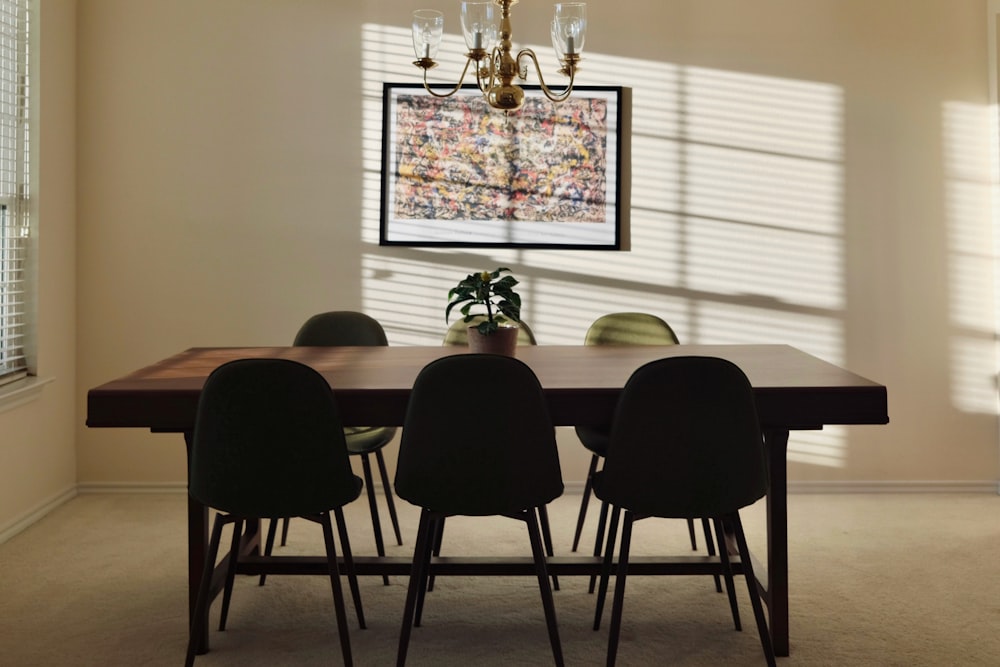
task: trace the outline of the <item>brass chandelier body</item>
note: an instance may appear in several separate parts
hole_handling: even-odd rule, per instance
[[[538,77],[541,90],[548,99],[556,103],[564,101],[571,95],[585,35],[586,20],[584,3],[557,3],[551,29],[553,44],[562,64],[558,72],[570,78],[562,92],[555,92],[545,83],[537,56],[531,49],[525,48],[513,53],[511,17],[511,9],[519,0],[493,0],[493,2],[462,2],[463,29],[468,49],[465,66],[457,84],[445,93],[435,91],[428,81],[428,71],[437,66],[434,56],[439,46],[443,28],[443,15],[430,9],[414,11],[413,40],[417,59],[413,64],[423,70],[423,83],[426,90],[435,97],[449,97],[460,91],[471,66],[475,72],[477,85],[490,107],[509,113],[519,110],[524,104],[525,92],[515,79],[526,80],[529,65],[533,65]],[[500,14],[498,30],[493,20],[494,14],[492,5],[498,6]],[[488,47],[489,40],[497,33],[496,46]]]

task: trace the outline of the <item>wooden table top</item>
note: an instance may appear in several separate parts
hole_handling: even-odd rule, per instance
[[[554,423],[561,425],[610,423],[617,397],[632,371],[648,361],[670,356],[693,355],[724,357],[743,368],[755,390],[761,421],[765,427],[792,429],[820,427],[825,424],[888,424],[886,387],[787,345],[675,345],[671,346],[519,346],[516,356],[532,368],[544,388]],[[344,423],[358,425],[402,425],[409,393],[418,372],[430,361],[448,355],[467,353],[466,348],[437,346],[390,346],[382,347],[296,347],[192,348],[88,391],[87,425],[91,427],[141,427],[166,431],[183,431],[192,428],[199,394],[207,375],[220,364],[239,358],[287,358],[305,363],[320,371],[333,387]],[[476,387],[477,379],[470,378],[470,390]]]

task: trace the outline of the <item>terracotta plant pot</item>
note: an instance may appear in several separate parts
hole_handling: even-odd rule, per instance
[[[479,332],[476,326],[469,326],[468,331],[468,341],[470,352],[498,354],[509,356],[515,356],[518,333],[518,327],[501,325],[496,332],[489,335],[484,335]]]

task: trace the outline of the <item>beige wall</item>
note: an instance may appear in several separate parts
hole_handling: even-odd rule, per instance
[[[795,482],[995,482],[1000,476],[995,391],[993,257],[990,197],[986,0],[763,0],[753,3],[718,0],[592,2],[583,84],[626,84],[635,90],[637,130],[633,145],[636,167],[631,252],[443,252],[377,247],[379,81],[414,81],[406,29],[411,2],[275,0],[85,0],[77,10],[77,359],[75,379],[69,346],[73,329],[71,148],[72,73],[64,65],[73,45],[72,2],[43,3],[62,39],[42,56],[56,71],[42,83],[64,106],[49,109],[59,145],[43,133],[43,158],[54,199],[43,198],[42,368],[58,378],[35,404],[0,416],[6,456],[13,451],[16,474],[3,471],[1,524],[73,484],[74,436],[77,481],[84,485],[181,483],[185,460],[179,437],[128,430],[88,430],[82,425],[86,389],[192,345],[286,344],[303,318],[322,309],[361,308],[386,322],[392,344],[435,343],[443,329],[444,291],[469,270],[507,264],[522,278],[530,322],[541,343],[577,342],[594,315],[627,307],[664,314],[686,342],[788,342],[888,385],[892,424],[793,435],[790,476]],[[515,38],[544,45],[550,3],[523,2],[514,9]],[[567,482],[582,479],[586,458],[569,435],[561,442]],[[443,3],[451,34],[457,29],[457,3]],[[458,73],[458,58],[442,55],[442,74]],[[552,71],[551,50],[542,48],[545,70]],[[66,396],[73,386],[76,416]]]
[[[36,284],[38,300],[37,355],[39,376],[51,380],[36,398],[0,414],[0,537],[75,492],[76,484],[76,398],[78,391],[75,364],[76,357],[75,284],[76,280],[75,213],[75,0],[48,0],[34,11],[40,26],[40,41],[35,43],[40,87],[36,98],[38,105],[34,119],[40,138],[33,154],[37,167],[34,187],[39,233],[35,237],[40,269]]]

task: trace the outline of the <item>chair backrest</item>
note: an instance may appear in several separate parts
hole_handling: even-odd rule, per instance
[[[719,516],[753,503],[764,495],[767,485],[766,463],[753,390],[745,374],[733,363],[719,358],[687,356],[661,359],[641,366],[629,377],[617,406],[599,492],[600,498],[640,514],[675,518]]]
[[[621,312],[604,315],[595,320],[588,329],[585,338],[585,345],[659,345],[678,344],[679,340],[673,330],[663,319],[651,314],[635,312]]]
[[[226,363],[211,372],[200,394],[190,456],[189,493],[203,504],[235,515],[268,518],[314,514],[338,507],[357,497],[359,486],[349,464],[342,424],[332,390],[326,380],[314,369],[294,361],[279,359],[242,359]]]
[[[540,384],[532,369],[515,358],[487,353],[448,356],[429,363],[417,376],[409,400],[398,456],[395,483],[397,494],[415,505],[439,512],[463,515],[489,515],[504,514],[542,505],[561,495],[563,488],[553,425]]]
[[[446,333],[442,344],[446,346],[463,346],[468,344],[468,327],[476,325],[486,320],[486,315],[476,315],[469,322],[465,322],[464,318],[460,318],[451,324]],[[522,321],[518,323],[518,344],[529,345],[536,345],[536,340],[529,326]]]
[[[293,342],[294,346],[384,346],[388,344],[386,335],[382,326],[377,320],[363,313],[351,311],[332,311],[313,315],[301,326]]]

